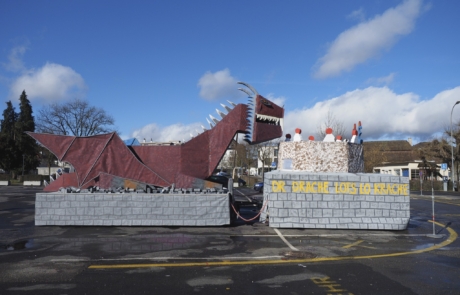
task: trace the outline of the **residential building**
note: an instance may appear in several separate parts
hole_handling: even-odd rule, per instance
[[[435,161],[423,161],[419,155],[419,149],[423,147],[426,143],[422,143],[412,146],[412,141],[409,137],[409,140],[376,141],[364,142],[364,157],[365,165],[372,167],[372,173],[392,174],[391,175],[408,177],[411,179],[420,179],[420,177],[427,179],[433,176],[437,180],[441,180],[445,177],[449,177],[450,172],[449,169],[443,170],[442,164]]]

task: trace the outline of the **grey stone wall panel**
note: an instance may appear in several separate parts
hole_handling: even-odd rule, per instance
[[[140,194],[136,193],[128,194],[87,194],[49,193],[37,193],[36,197],[35,226],[57,225],[62,226],[218,226],[230,224],[230,194],[196,194],[184,195]],[[292,203],[292,201],[286,198],[286,202]],[[283,201],[279,205],[283,209]],[[291,210],[299,210],[295,208]]]
[[[405,230],[409,221],[410,213],[409,180],[405,177],[358,173],[317,173],[301,171],[276,171],[265,174],[264,193],[264,201],[268,203],[268,209],[270,221],[270,227],[307,228],[366,229],[395,230]],[[320,191],[319,185],[327,187],[324,191]]]

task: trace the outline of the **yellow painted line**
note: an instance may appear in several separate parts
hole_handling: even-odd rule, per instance
[[[281,260],[262,260],[240,261],[230,261],[226,260],[220,261],[198,262],[178,263],[164,263],[142,264],[126,264],[104,265],[90,265],[88,269],[113,269],[136,268],[168,267],[196,267],[219,266],[257,265],[282,264],[305,263],[310,263],[332,261],[353,260],[395,257],[428,252],[442,248],[454,242],[458,238],[458,234],[448,226],[449,237],[441,243],[422,249],[412,251],[383,254],[360,256],[349,256],[327,257]],[[446,225],[436,222],[435,222],[436,225],[443,227]]]
[[[359,240],[355,242],[341,247],[347,249],[352,247],[358,245],[363,242],[363,240]]]
[[[378,248],[369,246],[361,245],[360,245],[363,240],[359,240],[361,241],[354,242],[356,243],[348,244],[341,242],[338,243],[345,244],[347,245],[343,246],[341,247],[346,249],[354,246],[357,246],[363,248],[372,249],[376,249]],[[427,234],[423,235],[423,236],[427,236],[425,235]]]

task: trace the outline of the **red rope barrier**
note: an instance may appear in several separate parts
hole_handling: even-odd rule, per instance
[[[246,219],[242,217],[239,213],[239,211],[238,213],[232,203],[231,205],[232,207],[237,216],[238,217],[242,219],[243,221],[247,222],[252,221],[259,217],[262,212],[264,209],[267,203],[267,201],[266,201],[260,210],[258,214],[254,217],[250,219]]]

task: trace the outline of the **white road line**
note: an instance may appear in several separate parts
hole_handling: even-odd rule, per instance
[[[274,230],[277,234],[285,243],[291,250],[295,251],[299,251],[298,249],[293,246],[288,242],[277,228],[274,228]]]

